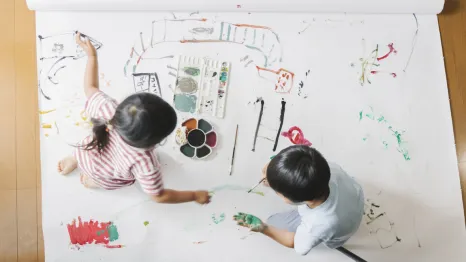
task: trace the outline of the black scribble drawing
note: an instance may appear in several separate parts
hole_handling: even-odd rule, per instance
[[[244,66],[245,68],[248,67],[252,62],[253,64],[253,60],[249,60]]]
[[[381,206],[377,204],[371,199],[366,199],[363,218],[366,227],[371,235],[374,235],[381,249],[389,248],[395,245],[396,243],[401,242],[401,238],[397,234],[394,222],[388,217],[387,213],[382,210]]]
[[[244,62],[250,57],[247,55],[242,58],[240,58],[240,62]]]
[[[416,29],[413,37],[411,51],[404,69],[403,68],[403,72],[406,72],[407,69],[411,60],[417,41],[419,29],[419,25],[418,20],[416,14],[413,14],[413,16],[415,20],[416,25]]]
[[[194,34],[203,35],[201,34],[206,35],[210,35],[214,32],[214,28],[212,27],[208,28],[202,27],[195,27],[197,28],[193,28],[188,31]]]
[[[134,73],[133,76],[133,80],[135,91],[136,92],[150,92],[162,97],[162,94],[160,85],[158,77],[156,73]]]
[[[47,90],[47,84],[48,82],[54,85],[58,85],[59,83],[56,77],[59,71],[67,67],[67,62],[79,59],[85,56],[84,50],[76,44],[75,39],[76,31],[72,32],[68,32],[60,34],[56,34],[47,36],[38,35],[39,43],[39,58],[40,62],[39,67],[39,80],[38,87],[43,97],[48,100],[52,98],[43,90]],[[84,34],[81,34],[83,38],[88,38],[97,50],[102,47],[102,43],[99,42],[91,37]]]
[[[189,16],[196,15],[194,14],[199,14],[199,11],[195,11],[197,12],[193,12],[189,14]]]
[[[302,22],[305,24],[307,24],[302,30],[297,33],[300,34],[301,34],[308,30],[308,29],[312,24],[313,23],[317,20],[314,18],[312,22],[309,23],[305,21]]]

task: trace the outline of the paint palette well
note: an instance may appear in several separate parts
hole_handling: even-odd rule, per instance
[[[228,62],[184,56],[180,56],[179,59],[173,100],[174,106],[177,110],[183,112],[196,113],[204,115],[212,115],[222,119],[225,113],[226,97],[229,81],[230,65]]]
[[[214,130],[212,125],[208,121],[201,119],[190,118],[182,123],[180,127],[176,129],[175,137],[177,144],[180,145],[180,152],[184,155],[191,158],[203,159],[210,155],[217,144],[217,134]]]

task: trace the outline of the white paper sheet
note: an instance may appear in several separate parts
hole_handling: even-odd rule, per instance
[[[285,0],[250,0],[243,2],[235,0],[204,0],[200,1],[186,0],[171,0],[165,1],[143,0],[26,0],[30,9],[41,11],[49,11],[53,10],[66,11],[192,11],[217,12],[226,11],[230,12],[234,11],[247,12],[302,12],[325,13],[367,13],[372,14],[379,13],[383,14],[396,13],[438,14],[442,11],[445,0]]]
[[[270,215],[290,208],[268,188],[259,188],[266,196],[245,193],[246,189],[257,183],[262,167],[274,153],[272,149],[279,124],[281,99],[287,101],[283,132],[294,126],[301,127],[305,137],[331,161],[339,164],[363,185],[368,212],[380,217],[373,221],[366,216],[359,230],[346,247],[368,261],[460,262],[466,257],[466,236],[451,116],[437,19],[435,15],[361,15],[339,14],[228,12],[204,13],[195,8],[188,12],[50,12],[53,6],[30,1],[31,6],[43,11],[37,12],[38,56],[40,99],[40,110],[56,110],[41,116],[41,123],[52,124],[52,128],[41,128],[41,152],[44,243],[47,261],[294,261],[350,261],[336,251],[320,246],[303,257],[263,236],[238,229],[230,218],[237,210],[253,213],[264,219]],[[81,85],[86,60],[71,39],[76,29],[88,35],[98,50],[101,89],[119,100],[137,91],[135,78],[142,74],[156,75],[157,93],[169,102],[173,101],[173,86],[178,54],[231,62],[230,80],[224,119],[208,116],[219,136],[218,145],[206,160],[189,159],[180,153],[172,133],[164,145],[157,149],[162,165],[165,187],[177,189],[216,189],[211,205],[203,207],[194,204],[164,205],[150,202],[137,185],[114,191],[88,190],[79,183],[79,170],[65,177],[56,172],[56,161],[74,151],[71,145],[90,133],[90,128],[80,115],[85,101]],[[112,221],[118,227],[119,239],[110,243],[126,245],[119,249],[108,249],[98,244],[71,246],[67,225],[79,216],[84,220]],[[405,12],[439,12],[441,1],[413,1],[404,1]],[[277,72],[293,72],[293,84],[289,93],[276,92]],[[114,2],[106,7],[103,1],[91,2],[81,1],[79,6],[97,10],[124,9],[125,2]],[[260,107],[255,101],[260,96],[266,101],[255,152],[251,151]],[[237,123],[239,131],[233,175],[227,176]],[[286,137],[279,137],[278,151],[292,144]],[[58,9],[79,9],[77,2],[69,2]],[[218,224],[213,223],[212,216],[219,217],[223,212],[226,219]],[[193,115],[178,112],[179,123]],[[402,1],[391,1],[394,13],[396,4],[401,8]],[[140,0],[131,8],[144,9]],[[309,7],[319,1],[307,1]],[[145,10],[156,8],[148,3]]]

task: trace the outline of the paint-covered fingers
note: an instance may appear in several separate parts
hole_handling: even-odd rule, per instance
[[[195,194],[195,198],[194,201],[200,204],[206,204],[210,203],[210,200],[211,196],[208,191],[195,191],[194,196]]]

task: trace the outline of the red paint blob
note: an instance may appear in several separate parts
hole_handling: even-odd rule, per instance
[[[391,73],[391,74],[395,79],[397,76],[397,74],[395,73]]]
[[[80,217],[78,217],[78,225],[75,220],[70,224],[67,225],[71,243],[74,244],[78,244],[82,245],[89,244],[109,244],[109,235],[107,229],[111,224],[111,222],[100,222],[91,220],[88,222],[82,222]]]
[[[373,74],[377,74],[379,72],[377,71],[372,71],[369,73]]]
[[[207,134],[207,139],[206,141],[207,145],[208,145],[213,148],[214,147],[216,146],[217,142],[217,136],[215,132],[211,132]]]
[[[288,137],[291,142],[296,145],[304,145],[311,146],[312,144],[311,142],[304,138],[304,135],[302,131],[299,127],[295,126],[293,126],[286,132],[282,132],[281,135],[285,137]]]

